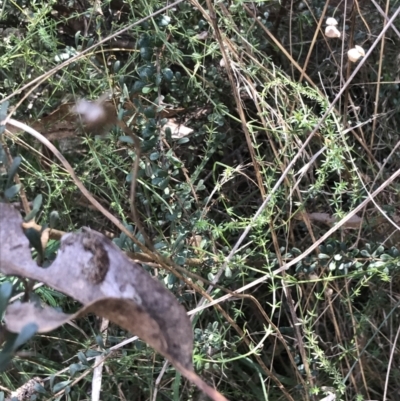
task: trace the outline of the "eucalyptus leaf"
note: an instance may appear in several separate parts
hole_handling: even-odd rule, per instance
[[[69,372],[71,376],[73,376],[78,372],[87,369],[87,366],[83,366],[82,364],[78,363],[74,363],[69,366]]]
[[[61,240],[60,251],[51,265],[45,269],[39,268],[32,258],[28,241],[22,230],[22,219],[19,212],[9,204],[0,203],[0,213],[2,220],[0,227],[0,270],[3,274],[23,277],[43,282],[48,286],[73,298],[83,305],[75,314],[66,314],[48,306],[40,307],[30,302],[15,302],[7,307],[4,319],[9,332],[19,333],[13,345],[13,351],[28,340],[38,331],[42,333],[51,331],[71,321],[92,313],[111,321],[141,338],[170,361],[176,369],[214,400],[226,401],[226,398],[204,382],[194,371],[192,362],[193,340],[192,326],[185,310],[163,284],[156,280],[139,265],[133,262],[123,253],[105,236],[91,229],[85,229],[81,232],[64,235]],[[87,355],[94,354],[95,350],[89,350]]]
[[[12,163],[8,170],[8,177],[6,187],[8,188],[11,184],[20,165],[22,161],[21,157],[18,156],[14,158]]]
[[[4,195],[6,198],[10,200],[16,196],[19,192],[21,188],[21,184],[16,184],[10,187],[5,190]]]
[[[60,382],[53,386],[52,391],[54,393],[56,393],[68,386],[71,382],[71,380],[68,380]]]
[[[38,325],[35,323],[29,323],[25,325],[19,333],[13,344],[13,351],[16,351],[19,347],[23,345],[28,341],[37,333],[38,329]]]
[[[6,119],[7,115],[7,111],[9,106],[9,102],[7,101],[5,101],[0,104],[0,122]],[[5,128],[5,125],[0,125],[0,135],[4,132]]]
[[[43,249],[41,239],[41,233],[36,230],[37,229],[32,228],[28,228],[24,231],[27,238],[28,238],[31,245],[31,246],[35,248],[39,255],[43,256]]]
[[[105,347],[102,336],[100,335],[96,335],[95,340],[96,338],[96,342],[101,348],[105,349]]]
[[[79,351],[77,355],[78,358],[83,365],[87,365],[89,364],[87,359],[85,355],[82,351]]]
[[[34,386],[35,391],[42,394],[46,394],[47,392],[43,385],[39,384],[41,383],[36,382]]]
[[[0,287],[0,320],[5,310],[9,300],[11,297],[13,289],[13,286],[11,282],[7,281],[5,281]]]
[[[32,207],[34,209],[39,210],[42,204],[43,198],[44,197],[40,194],[36,196],[33,202]]]
[[[13,352],[4,350],[4,347],[3,349],[0,353],[0,372],[1,372],[5,371],[8,367],[9,364],[12,360],[13,356]]]
[[[132,144],[134,145],[134,141],[132,137],[130,136],[120,136],[118,139],[119,141],[127,143]]]

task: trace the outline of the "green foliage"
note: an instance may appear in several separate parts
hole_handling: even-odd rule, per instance
[[[339,222],[399,168],[398,133],[400,99],[395,78],[395,57],[381,57],[377,49],[305,149],[300,150],[346,80],[341,50],[352,42],[369,45],[382,29],[379,12],[367,3],[352,21],[345,18],[343,6],[329,5],[325,16],[321,2],[255,2],[256,21],[249,12],[250,2],[215,3],[217,17],[235,86],[231,86],[227,68],[222,61],[222,51],[205,14],[186,1],[137,25],[80,57],[85,48],[167,5],[157,0],[128,0],[116,8],[115,2],[100,2],[101,14],[93,5],[58,1],[4,2],[0,51],[0,97],[14,95],[9,101],[13,108],[22,99],[13,116],[31,125],[45,118],[61,104],[82,98],[95,99],[107,92],[114,93],[116,115],[140,137],[141,149],[135,205],[157,252],[207,280],[219,279],[218,284],[230,291],[248,285],[299,256],[332,226],[310,219],[311,213],[325,213]],[[329,389],[340,399],[381,397],[398,317],[366,344],[383,316],[395,308],[392,295],[399,281],[398,271],[400,260],[398,234],[389,235],[389,225],[380,221],[381,212],[369,204],[357,229],[342,228],[291,269],[246,293],[254,296],[275,327],[265,341],[267,321],[256,305],[248,298],[236,298],[220,305],[243,332],[243,336],[217,310],[209,309],[195,315],[195,367],[231,399],[289,399],[269,374],[269,369],[295,400],[309,400]],[[139,340],[113,353],[112,348],[129,335],[113,326],[99,348],[93,320],[88,318],[75,327],[65,327],[48,336],[37,335],[25,347],[38,353],[31,359],[16,358],[1,378],[3,385],[13,390],[35,375],[47,378],[40,391],[48,398],[62,390],[71,400],[86,397],[95,355],[107,356],[107,372],[103,376],[104,400],[112,399],[121,388],[127,399],[151,399],[163,362]],[[46,164],[43,148],[25,134],[8,136],[0,126],[0,201],[18,201],[22,187],[34,204],[26,220],[34,218],[43,226],[69,231],[86,226],[108,233],[122,251],[141,252],[137,245],[84,202],[70,176],[54,160]],[[129,190],[132,179],[131,166],[137,156],[132,138],[117,128],[62,140],[63,127],[58,127],[61,139],[53,139],[87,189],[140,240],[144,241],[130,213]],[[157,267],[156,275],[190,311],[200,300],[193,289],[173,274]],[[197,395],[168,367],[158,390],[159,399],[192,399]],[[326,42],[322,34],[313,42],[318,20],[333,15],[347,25],[342,40]],[[375,198],[388,217],[398,223],[398,186],[396,182]],[[41,299],[70,312],[78,307],[65,296],[45,287],[36,291]],[[252,218],[289,163],[301,151],[300,157],[257,220]],[[45,265],[53,260],[60,244],[52,239],[43,251],[35,235],[30,239]],[[40,81],[35,88],[18,92],[28,83],[75,56],[74,61]],[[219,276],[220,269],[241,234],[250,225],[251,231]],[[343,372],[358,361],[361,369],[352,381],[346,381]],[[172,117],[177,125],[194,129],[190,135],[177,136],[170,124]],[[387,54],[396,54],[399,38],[392,36],[385,43]],[[7,297],[11,285],[4,283],[0,292],[0,310]],[[244,338],[254,346],[264,340],[263,352],[252,354]],[[0,104],[0,122],[8,115],[9,102]],[[391,366],[389,383],[397,383],[398,367]],[[225,294],[219,287],[209,293],[215,299]],[[307,80],[296,67],[295,63],[306,68]],[[13,340],[3,347],[14,355]],[[83,372],[87,375],[74,385],[73,380]],[[192,277],[192,281],[206,289],[208,285]],[[7,147],[14,157],[10,164],[6,156]],[[45,134],[57,134],[57,128],[50,128]],[[153,273],[154,266],[150,263],[143,266]],[[240,105],[235,102],[234,89],[240,98]],[[23,187],[13,180],[19,174]],[[385,84],[375,85],[382,75]],[[246,121],[243,126],[239,107]]]

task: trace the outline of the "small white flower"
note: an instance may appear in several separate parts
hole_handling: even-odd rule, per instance
[[[326,25],[330,26],[334,26],[338,25],[338,23],[336,19],[332,17],[328,17],[330,18],[327,18],[326,23]]]
[[[360,46],[356,45],[356,46],[348,51],[348,57],[351,62],[355,62],[359,60],[360,58],[365,56],[365,52],[363,48]]]
[[[340,38],[341,34],[339,30],[334,26],[328,25],[325,29],[325,35],[329,38]]]

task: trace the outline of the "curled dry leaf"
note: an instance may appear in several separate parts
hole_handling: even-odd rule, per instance
[[[318,221],[329,225],[332,226],[337,222],[336,218],[332,216],[327,213],[323,213],[316,212],[312,213],[309,213],[308,216],[311,221]],[[358,229],[361,227],[362,223],[362,218],[361,218],[357,215],[353,215],[344,225],[343,223],[343,228],[348,229]]]
[[[22,231],[22,219],[18,211],[8,204],[0,203],[0,271],[5,274],[24,277],[43,282],[47,285],[83,303],[83,308],[73,315],[63,314],[48,307],[39,308],[29,303],[16,303],[8,306],[6,313],[6,322],[8,330],[18,332],[28,323],[37,323],[39,332],[46,332],[54,329],[70,320],[91,312],[108,319],[137,335],[168,359],[180,372],[216,401],[227,400],[222,395],[202,381],[193,371],[192,362],[192,351],[193,343],[191,323],[184,309],[169,291],[137,264],[131,262],[113,243],[100,233],[86,229],[80,233],[68,234],[63,236],[56,260],[47,268],[38,267],[32,259],[28,240]]]

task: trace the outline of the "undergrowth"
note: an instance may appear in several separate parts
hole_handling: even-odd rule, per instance
[[[320,400],[332,393],[339,400],[398,399],[398,292],[400,259],[398,181],[390,183],[356,214],[317,245],[317,241],[356,208],[399,169],[398,31],[390,28],[333,107],[329,108],[356,66],[347,60],[347,50],[357,44],[369,49],[386,24],[374,3],[309,2],[183,2],[152,18],[151,14],[167,4],[153,0],[93,2],[33,1],[2,2],[0,58],[0,97],[11,102],[8,111],[49,138],[60,149],[93,197],[144,241],[131,215],[129,195],[135,149],[118,127],[110,126],[90,134],[82,130],[68,113],[56,114],[60,106],[83,98],[95,100],[107,93],[107,102],[142,140],[135,204],[154,249],[188,270],[184,275],[207,291],[210,280],[220,285],[209,290],[213,300],[238,289],[238,293],[219,306],[200,309],[202,296],[174,275],[145,259],[137,247],[81,195],[70,175],[40,143],[22,132],[6,131],[2,144],[2,179],[5,183],[9,164],[4,150],[23,159],[18,174],[28,201],[44,196],[35,222],[48,225],[51,213],[58,212],[57,230],[68,232],[88,226],[105,234],[169,288],[192,315],[195,340],[194,364],[196,371],[230,400]],[[138,338],[123,347],[117,346],[130,335],[112,324],[101,339],[101,322],[88,317],[46,335],[36,335],[1,376],[1,389],[5,396],[34,377],[45,379],[36,399],[89,399],[93,367],[90,357],[107,354],[102,380],[102,400],[202,400],[202,396]],[[42,301],[71,313],[78,307],[65,296],[43,286],[35,292]],[[323,33],[327,16],[338,18],[341,39],[327,39]],[[86,49],[147,15],[147,19],[84,54]],[[54,259],[59,245],[57,240],[48,244],[46,263]],[[399,2],[380,3],[390,17],[400,6]],[[215,33],[207,9],[211,5],[218,21],[219,35]],[[285,270],[275,271],[314,246],[313,250]],[[230,255],[247,226],[252,230]],[[73,57],[73,61],[58,70],[53,69]],[[286,175],[285,170],[296,156],[296,162]],[[268,195],[271,199],[254,218]],[[40,76],[36,85],[25,86]],[[21,292],[24,284],[14,279]],[[285,173],[281,186],[274,187]]]

